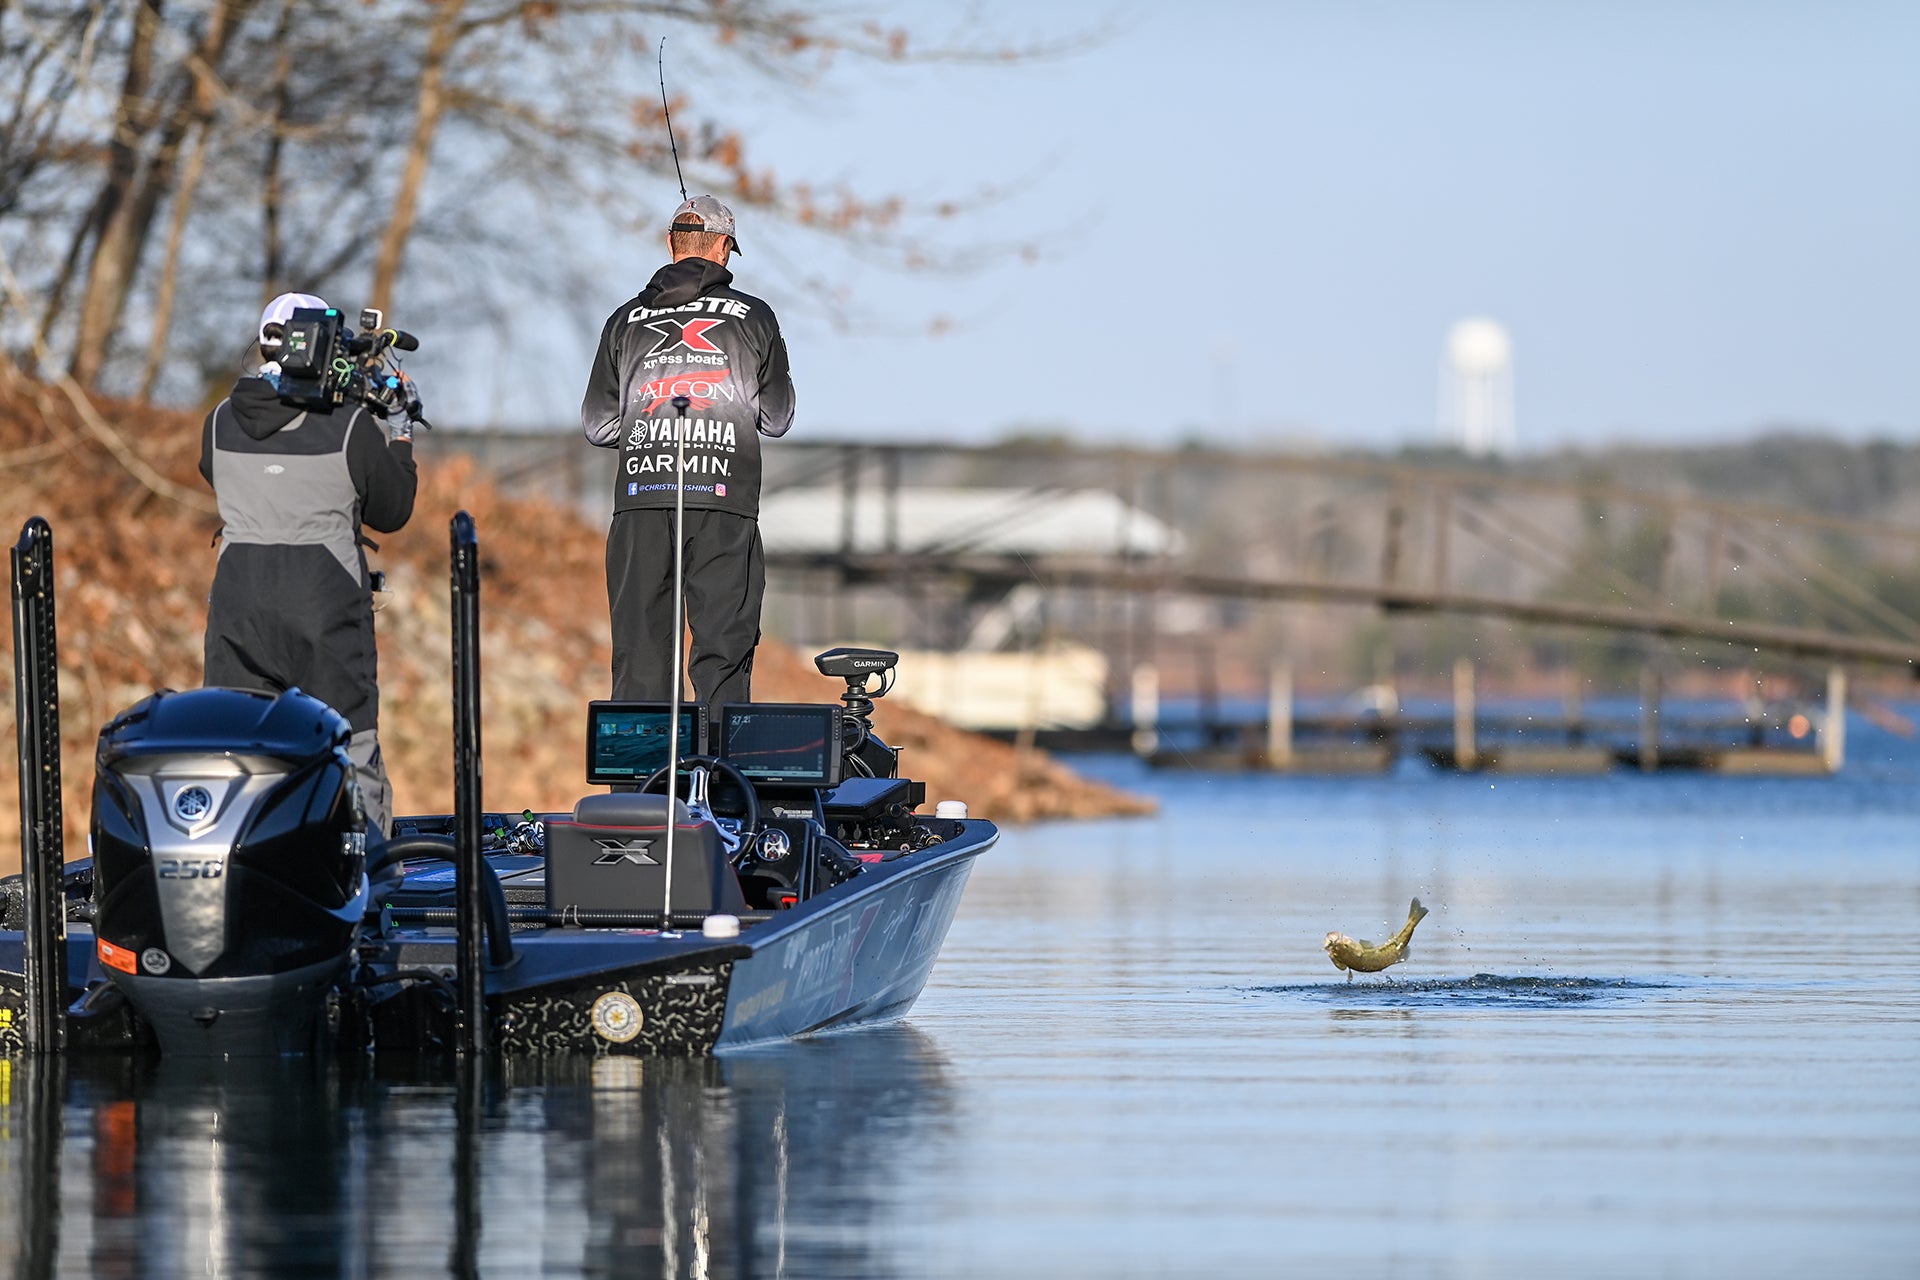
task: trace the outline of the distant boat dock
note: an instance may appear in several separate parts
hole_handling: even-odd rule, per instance
[[[1844,670],[1831,669],[1824,705],[1752,704],[1740,714],[1664,710],[1657,682],[1649,682],[1636,714],[1590,714],[1574,699],[1558,712],[1485,711],[1477,700],[1472,666],[1463,662],[1454,669],[1454,703],[1441,711],[1407,712],[1391,694],[1373,708],[1302,713],[1294,703],[1290,672],[1277,667],[1264,716],[1235,718],[1199,705],[1185,715],[1161,716],[1156,673],[1144,668],[1134,672],[1133,717],[1081,728],[984,729],[991,735],[1062,753],[1135,753],[1159,768],[1214,771],[1326,774],[1385,772],[1409,754],[1440,768],[1472,773],[1587,775],[1623,770],[1646,772],[1686,770],[1745,776],[1827,776],[1842,769],[1846,749]]]

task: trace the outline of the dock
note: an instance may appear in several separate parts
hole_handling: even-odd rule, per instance
[[[1829,670],[1824,707],[1750,707],[1743,715],[1678,717],[1663,713],[1659,681],[1643,681],[1640,713],[1633,717],[1590,717],[1574,701],[1559,715],[1489,713],[1480,706],[1472,664],[1463,660],[1454,669],[1453,702],[1447,714],[1406,714],[1396,707],[1364,713],[1302,714],[1296,709],[1291,675],[1283,663],[1275,667],[1265,718],[1230,720],[1214,713],[1180,721],[1161,717],[1156,672],[1144,667],[1134,672],[1131,718],[1081,728],[986,729],[994,737],[1029,740],[1037,747],[1061,754],[1135,754],[1156,768],[1216,772],[1262,772],[1308,775],[1385,773],[1411,755],[1438,769],[1475,774],[1591,776],[1622,770],[1645,773],[1688,771],[1734,776],[1823,777],[1839,772],[1845,761],[1846,673],[1839,666]]]

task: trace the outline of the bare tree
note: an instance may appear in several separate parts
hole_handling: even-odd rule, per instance
[[[41,170],[58,159],[57,139],[68,107],[78,87],[90,79],[102,27],[115,5],[108,3],[25,4],[0,1],[0,66],[6,73],[0,82],[12,86],[0,109],[0,218],[16,212],[25,188]]]
[[[494,304],[485,275],[504,276],[520,291],[568,280],[564,244],[535,264],[519,230],[529,210],[577,229],[584,214],[629,227],[634,193],[673,173],[663,118],[651,77],[655,40],[677,31],[696,62],[806,93],[838,60],[1005,59],[1023,53],[968,43],[929,47],[847,11],[784,6],[779,0],[103,0],[80,8],[0,0],[0,69],[22,69],[0,122],[0,212],[32,190],[36,216],[0,227],[0,248],[11,241],[42,302],[34,350],[63,334],[73,378],[91,388],[114,366],[147,397],[167,382],[168,351],[211,340],[211,317],[286,288],[319,291],[370,278],[372,302],[385,308],[403,288],[430,287],[470,311]],[[966,211],[964,201],[919,204],[783,178],[750,162],[741,132],[682,96],[676,103],[689,181],[730,201],[912,268],[943,261],[929,229]],[[143,360],[115,361],[116,341],[135,296],[148,322]],[[110,119],[85,121],[67,107],[76,100],[111,106]],[[247,199],[200,200],[205,189],[247,193]],[[165,242],[157,267],[145,265],[152,240]],[[476,255],[502,271],[471,271]]]
[[[98,229],[71,359],[71,373],[82,386],[91,386],[97,379],[130,294],[157,212],[165,199],[176,195],[176,167],[186,134],[209,120],[216,100],[210,86],[217,76],[234,31],[258,0],[218,0],[201,23],[190,54],[161,77],[154,76],[154,40],[161,27],[163,0],[142,0],[136,11],[135,44],[130,56],[105,184],[99,202]]]
[[[417,105],[402,172],[375,263],[372,290],[373,306],[389,309],[405,246],[413,230],[428,168],[446,106],[448,62],[459,43],[474,30],[464,20],[468,0],[441,0],[433,6],[434,14],[420,70]]]

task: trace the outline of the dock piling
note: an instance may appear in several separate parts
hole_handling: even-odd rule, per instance
[[[1135,754],[1144,757],[1151,756],[1158,748],[1157,724],[1159,707],[1159,682],[1157,666],[1149,661],[1135,665],[1132,674],[1130,708],[1133,725],[1132,745]]]
[[[1462,771],[1472,771],[1478,767],[1479,761],[1476,738],[1476,708],[1474,667],[1471,659],[1461,658],[1456,660],[1453,671],[1453,727],[1455,767]]]
[[[1288,769],[1293,765],[1294,707],[1293,680],[1290,663],[1283,660],[1272,664],[1269,676],[1266,764],[1269,769]]]
[[[1824,722],[1820,734],[1820,748],[1824,766],[1829,773],[1837,773],[1842,768],[1845,757],[1847,682],[1845,669],[1835,664],[1828,671]]]
[[[1642,772],[1656,772],[1660,766],[1660,706],[1662,695],[1662,677],[1657,667],[1650,663],[1642,671],[1642,704],[1640,709],[1638,763]]]
[[[1585,735],[1583,690],[1584,678],[1577,668],[1569,666],[1565,674],[1565,684],[1563,694],[1563,718],[1566,722],[1569,745],[1577,746],[1583,742]]]

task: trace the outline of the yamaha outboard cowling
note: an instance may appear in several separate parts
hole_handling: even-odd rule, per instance
[[[295,689],[279,695],[228,689],[157,693],[113,719],[99,736],[92,818],[98,956],[103,969],[155,1031],[165,1053],[194,1056],[272,1055],[310,1051],[324,1031],[327,996],[348,968],[367,900],[365,817],[347,748],[351,728],[335,710]]]

